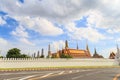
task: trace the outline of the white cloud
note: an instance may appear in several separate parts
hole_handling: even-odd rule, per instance
[[[33,46],[36,45],[28,40],[29,39],[24,38],[20,38],[19,40],[23,43],[25,43],[29,45]]]
[[[28,45],[34,46],[35,44],[31,42],[28,40],[29,36],[27,31],[26,30],[23,26],[18,26],[18,28],[17,26],[15,30],[10,33],[17,38],[17,40]]]
[[[0,25],[6,24],[6,21],[2,19],[1,15],[0,17]]]
[[[20,24],[25,26],[27,28],[35,31],[38,32],[43,35],[48,36],[55,36],[59,35],[63,33],[62,29],[57,27],[52,24],[54,23],[52,23],[48,20],[44,18],[36,17],[32,17],[32,18],[28,16],[26,17],[17,17],[19,16],[15,17],[15,20],[16,18],[19,22],[20,20]]]
[[[116,41],[119,42],[120,42],[120,38],[117,38]]]
[[[55,36],[63,34],[63,30],[60,28],[55,26],[53,23],[63,24],[67,30],[67,34],[74,39],[87,39],[93,42],[96,42],[100,40],[106,39],[106,37],[107,36],[110,36],[111,38],[111,35],[105,34],[106,36],[105,36],[104,37],[103,33],[99,32],[99,29],[104,29],[105,31],[105,33],[112,33],[112,34],[120,32],[120,9],[119,11],[120,5],[119,6],[120,0],[25,0],[23,4],[18,2],[18,0],[0,0],[0,10],[8,13],[8,15],[14,18],[19,22],[21,26],[25,26],[25,28],[33,30],[40,33],[41,35],[50,36]],[[84,26],[80,28],[77,28],[74,23],[75,20],[80,20],[83,16],[87,16],[87,23],[88,23],[86,28],[83,28]],[[21,41],[25,42],[29,44],[29,40],[27,38],[29,37],[27,32],[23,30],[23,32],[19,32],[16,30],[12,32],[12,34],[23,38]],[[20,33],[26,34],[24,35],[20,35]],[[26,39],[28,40],[24,40],[24,38]]]
[[[57,41],[53,41],[51,44],[52,51],[56,51],[61,49],[65,47],[65,41],[61,40]]]
[[[24,30],[26,29],[21,26],[18,26],[18,28],[17,26],[15,30],[10,33],[15,36],[24,38],[28,38],[29,36],[26,30]]]
[[[66,26],[67,31],[68,29],[68,35],[73,39],[79,40],[84,39],[86,39],[92,42],[99,42],[97,41],[105,39],[105,36],[97,31],[97,30],[90,27],[86,27],[86,28],[81,27],[79,28],[75,27],[75,24],[73,23],[68,23]]]
[[[77,20],[79,16],[79,19],[81,15],[82,17],[84,13],[87,12],[88,9],[93,8],[96,6],[98,6],[98,4],[94,4],[93,6],[93,3],[96,3],[100,1],[92,0],[89,2],[90,1],[80,0],[63,0],[65,1],[58,0],[54,0],[50,1],[46,0],[38,1],[40,0],[28,0],[30,1],[25,0],[24,3],[25,4],[21,4],[17,1],[19,0],[13,1],[11,1],[1,0],[0,6],[1,4],[1,10],[5,11],[12,15],[31,16],[38,16],[42,17],[40,16],[47,18],[47,19],[51,19],[56,21],[66,23],[63,21],[67,21],[72,20],[77,18]],[[8,4],[10,5],[8,8]]]
[[[93,26],[94,23],[95,27],[100,28],[108,29],[108,28],[112,29],[116,29],[114,31],[115,33],[117,29],[118,30],[120,31],[119,24],[120,26],[120,20],[119,16],[120,12],[119,8],[120,8],[119,2],[120,2],[119,0],[110,1],[108,0],[90,0],[92,1],[86,0],[63,0],[65,1],[57,0],[51,0],[53,1],[44,0],[38,1],[40,0],[25,0],[23,4],[21,3],[17,0],[14,1],[0,0],[1,1],[0,6],[1,7],[0,9],[4,11],[9,13],[9,15],[13,16],[17,16],[24,17],[28,16],[35,17],[33,18],[35,19],[29,18],[33,20],[32,21],[28,21],[33,23],[29,23],[29,24],[34,25],[34,20],[44,22],[43,24],[43,26],[45,22],[51,26],[55,26],[51,23],[53,22],[62,23],[66,23],[70,21],[78,20],[82,17],[84,16],[88,16],[87,22],[88,22],[89,27]],[[37,27],[38,30],[41,29],[42,28],[43,29],[42,31],[38,31],[39,32],[44,34],[47,35],[46,32],[47,31],[49,32],[49,29],[45,30],[41,26],[41,28],[39,28]],[[58,31],[55,32],[59,32],[57,33],[62,34],[62,32],[60,28],[56,27],[53,28]],[[52,31],[50,31],[51,34],[48,35],[53,35]],[[38,17],[41,18],[42,16],[42,19],[38,19]],[[26,24],[28,24],[28,22],[26,20]],[[38,23],[42,25],[42,23]],[[23,20],[19,21],[22,22],[22,21]],[[9,4],[10,6],[7,5]],[[47,24],[46,26],[48,26]],[[36,28],[35,29],[36,31]]]
[[[96,27],[101,28],[101,22],[105,21],[104,20],[104,19],[101,12],[92,10],[90,10],[87,14],[86,16],[88,16],[87,21],[87,26],[94,27]],[[107,26],[103,26],[102,24],[102,29],[103,28]]]
[[[7,40],[6,40],[2,38],[0,38],[0,44],[2,45],[6,45],[8,43]]]

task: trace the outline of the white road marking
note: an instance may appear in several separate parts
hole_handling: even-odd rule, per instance
[[[30,76],[24,77],[18,80],[23,80],[33,77],[37,76],[35,75]]]
[[[80,70],[83,71],[93,71],[91,70]]]
[[[3,80],[16,80],[14,79],[18,80],[23,80],[29,78],[36,76],[37,75],[34,75],[30,76],[26,76],[18,77],[6,79]],[[22,79],[20,79],[20,78],[21,78]]]
[[[80,72],[78,69],[76,72]]]
[[[40,73],[46,73],[51,71],[46,71],[44,72],[20,72],[12,73],[8,73],[0,74],[1,75],[11,75],[16,74],[14,75],[19,74],[27,74]]]
[[[61,71],[63,72],[57,73],[60,75],[64,73],[66,71]]]
[[[41,79],[49,76],[54,73],[49,73],[45,75],[41,76],[37,75],[35,75],[36,77],[29,78],[31,77],[28,78],[30,79],[26,78],[29,80],[32,80]],[[20,79],[23,80],[25,79]]]
[[[22,74],[30,74],[32,75],[25,76],[17,77],[6,79],[3,80],[24,80],[25,77],[25,79],[30,78],[35,76],[39,76],[41,74],[42,75],[43,74],[47,74],[49,72],[50,73],[52,71],[46,71],[44,72],[20,72],[14,73],[10,73],[0,74],[3,75],[14,75],[19,74],[17,75]],[[54,73],[59,72],[61,71],[54,71]],[[37,75],[34,75],[35,74]],[[43,75],[43,77],[44,77],[44,76]]]
[[[54,73],[49,73],[47,74],[42,76],[39,78],[44,78],[49,76]]]
[[[83,77],[83,75],[78,76],[71,79],[73,80]]]
[[[98,71],[96,72],[88,73],[88,74],[77,76],[72,78],[72,80],[74,80],[78,79],[82,77],[89,76],[97,73],[104,72],[102,71]]]
[[[69,73],[72,73],[72,71],[69,71]]]

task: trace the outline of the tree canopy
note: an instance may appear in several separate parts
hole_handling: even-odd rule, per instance
[[[25,58],[29,57],[29,56],[25,54],[21,54],[20,52],[21,50],[17,48],[13,48],[9,50],[6,55],[7,58]]]

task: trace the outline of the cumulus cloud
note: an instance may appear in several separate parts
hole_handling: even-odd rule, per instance
[[[1,15],[0,17],[0,25],[6,24],[6,21],[2,19]]]
[[[120,42],[120,38],[118,38],[117,37],[116,42]]]
[[[1,45],[5,45],[9,42],[8,41],[2,38],[0,38],[0,43]]]
[[[24,27],[23,26],[19,26],[18,28],[17,26],[15,30],[10,33],[13,35],[19,37],[28,38],[29,36]]]
[[[14,18],[19,21],[20,21],[20,24],[23,25],[28,29],[34,30],[35,31],[43,35],[48,36],[55,36],[59,35],[63,33],[63,30],[62,29],[55,26],[54,25],[53,23],[52,23],[48,20],[44,18],[36,17],[32,17],[32,18],[28,16],[24,17],[18,17],[18,16]]]
[[[71,38],[79,40],[82,39],[87,39],[93,42],[96,42],[100,40],[106,39],[106,37],[107,36],[111,36],[107,34],[111,34],[118,33],[120,32],[120,9],[119,11],[120,5],[119,6],[120,1],[118,0],[75,0],[24,0],[24,3],[19,2],[19,0],[0,0],[0,10],[5,12],[9,14],[8,15],[12,17],[19,22],[21,26],[24,26],[24,29],[28,29],[33,30],[45,36],[55,36],[60,35],[64,33],[63,30],[65,27],[66,32]],[[28,39],[29,37],[28,33],[27,32],[23,30],[19,32],[18,33],[17,29],[12,32],[12,34],[18,36],[24,37],[20,40],[29,44],[30,44]],[[87,22],[87,27],[76,27],[74,21],[82,19],[84,16],[88,18],[86,18]],[[59,23],[57,24],[63,25],[63,29],[60,27],[54,25],[54,23]],[[99,29],[103,29],[102,30],[107,32],[104,33],[107,35],[105,36],[102,32],[102,31],[100,33]],[[3,23],[2,20],[1,23]],[[23,34],[24,34],[26,35],[21,35]],[[20,35],[21,32],[22,34]]]
[[[84,16],[88,16],[87,20],[88,24],[86,25],[99,28],[109,29],[108,28],[112,30],[112,29],[116,29],[113,31],[116,32],[120,31],[119,24],[120,20],[119,15],[120,14],[119,7],[120,7],[118,3],[119,3],[119,0],[110,1],[108,0],[90,0],[92,1],[84,0],[63,0],[65,1],[57,0],[51,0],[53,1],[43,0],[25,0],[24,3],[19,2],[18,0],[12,1],[0,0],[1,1],[0,6],[1,4],[1,10],[2,10],[9,13],[9,15],[13,16],[17,16],[24,17],[20,19],[22,20],[17,20],[21,22],[22,24],[25,19],[24,25],[34,26],[34,25],[38,27],[33,27],[31,28],[38,32],[42,34],[48,35],[47,32],[52,33],[50,35],[55,35],[54,33],[55,30],[57,34],[56,35],[62,34],[62,29],[58,28],[59,27],[54,26],[52,22],[63,23],[63,24],[67,22],[77,20]],[[49,28],[53,27],[53,33]],[[38,22],[36,25],[35,21],[39,21]],[[43,26],[43,25],[45,25],[44,29]],[[10,6],[7,5],[9,4]],[[27,18],[25,17],[28,16]],[[30,18],[33,17],[35,18]],[[46,26],[48,27],[47,29]],[[50,27],[47,26],[52,26]],[[30,16],[32,17],[29,17]]]
[[[72,20],[77,18],[77,19],[84,15],[84,13],[85,13],[90,9],[92,9],[98,6],[98,2],[100,4],[101,2],[100,1],[92,0],[90,2],[87,0],[63,0],[65,1],[58,0],[54,0],[50,1],[46,0],[40,0],[42,1],[38,0],[25,0],[23,4],[18,1],[19,0],[13,1],[9,1],[1,0],[1,1],[0,5],[2,6],[1,10],[5,11],[12,15],[26,16],[30,15],[28,16],[40,16],[60,22],[64,23],[64,21],[67,21]],[[10,4],[9,8],[8,5],[8,4]]]
[[[51,51],[56,51],[61,49],[65,47],[65,41],[61,40],[57,41],[53,41],[51,44],[51,46],[53,50]]]
[[[92,1],[86,0],[63,0],[65,1],[58,0],[54,0],[50,1],[46,0],[25,0],[24,3],[19,2],[18,0],[12,1],[0,0],[1,1],[0,5],[2,10],[9,13],[9,15],[20,16],[28,16],[37,17],[37,19],[34,19],[45,23],[46,23],[53,26],[52,22],[65,23],[71,21],[73,21],[79,19],[84,16],[88,16],[88,17],[87,21],[89,26],[91,26],[95,25],[95,27],[100,28],[108,29],[108,28],[112,29],[115,28],[115,33],[117,29],[118,30],[120,20],[119,15],[120,14],[119,7],[120,7],[118,3],[120,2],[119,0],[110,1],[108,0],[90,0]],[[63,32],[57,27],[53,28],[60,34]],[[38,31],[39,32],[41,32],[41,34],[43,30],[40,28],[42,31]],[[44,31],[43,34],[45,33],[45,34],[46,36],[46,32],[45,32]],[[48,30],[49,29],[45,30],[45,31],[46,31],[50,31]],[[34,24],[34,23],[32,20],[31,22]],[[40,19],[38,20],[38,16]],[[52,32],[51,35],[53,35]],[[7,5],[9,4],[10,6]],[[42,16],[42,20],[41,18]],[[30,19],[32,19],[31,17]],[[44,18],[44,22],[43,20]],[[48,26],[47,24],[46,26]],[[40,23],[39,24],[40,26]]]
[[[74,26],[76,25],[74,23],[70,23],[66,25],[66,29],[68,30],[68,35],[74,39],[78,40],[85,39],[86,39],[92,42],[99,42],[97,41],[101,40],[105,39],[105,36],[97,31],[96,29],[89,27],[84,28],[82,27],[78,28]]]
[[[28,40],[29,39],[24,38],[20,38],[20,41],[29,45],[35,46],[33,45],[36,45]]]
[[[19,26],[18,28],[17,26],[15,30],[10,33],[18,39],[16,40],[18,40],[23,43],[30,45],[33,45],[31,46],[36,45],[28,40],[29,36],[27,31],[26,30],[23,26]]]

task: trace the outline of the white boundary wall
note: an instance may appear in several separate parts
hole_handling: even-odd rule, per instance
[[[14,58],[0,58],[0,68],[28,68],[43,67],[58,67],[73,66],[117,66],[119,63],[114,59],[105,59],[91,58],[87,59],[89,58],[81,59],[49,59],[33,58],[16,58],[18,59]]]

